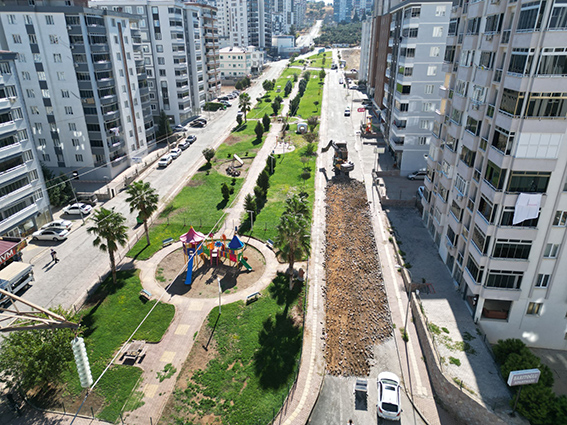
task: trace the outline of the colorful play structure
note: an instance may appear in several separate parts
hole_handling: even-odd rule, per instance
[[[204,263],[209,262],[211,266],[217,266],[222,263],[228,258],[231,266],[238,266],[242,265],[247,271],[252,271],[252,267],[247,263],[247,259],[243,254],[244,244],[236,234],[227,245],[227,237],[223,234],[220,241],[215,241],[211,239],[207,240],[207,236],[194,230],[192,226],[187,233],[180,236],[180,241],[182,242],[185,261],[187,264],[187,272],[185,284],[192,285],[192,274],[193,268],[198,266],[200,260]]]

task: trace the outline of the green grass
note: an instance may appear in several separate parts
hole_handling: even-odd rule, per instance
[[[162,247],[162,240],[171,237],[176,240],[181,235],[187,232],[191,226],[202,232],[209,233],[215,224],[222,217],[225,207],[231,203],[243,184],[244,179],[240,178],[235,179],[234,192],[230,197],[228,203],[225,203],[222,197],[221,188],[222,183],[226,183],[230,186],[233,179],[229,176],[220,174],[212,169],[209,175],[202,171],[195,174],[191,180],[165,209],[160,216],[150,228],[149,232],[151,244],[147,246],[145,237],[141,237],[128,253],[127,256],[142,260],[148,259]]]
[[[449,363],[453,364],[457,366],[459,366],[461,365],[461,361],[458,359],[451,356],[449,358]]]
[[[323,85],[319,85],[320,81],[317,74],[312,72],[310,81],[309,82],[302,98],[296,115],[306,119],[311,116],[320,116],[323,93]],[[319,102],[318,106],[313,105],[315,100]]]
[[[310,68],[331,68],[331,66],[333,62],[332,56],[332,52],[328,51],[326,51],[326,52],[315,55],[309,57],[310,63],[308,66]],[[323,64],[323,57],[327,58],[326,59],[324,66]]]
[[[262,102],[256,104],[256,99],[252,99],[253,104],[255,104],[254,108],[248,112],[247,117],[249,119],[261,119],[266,112],[269,116],[273,114],[273,110],[271,106],[272,101],[279,95],[284,99],[286,98],[284,90],[286,84],[289,79],[292,83],[292,86],[296,84],[291,76],[295,73],[298,74],[298,79],[301,75],[301,70],[296,69],[286,68],[278,78],[274,87],[274,89],[266,92]],[[277,86],[281,86],[281,92],[276,94]]]
[[[160,422],[170,424],[190,423],[193,415],[200,416],[213,415],[224,424],[244,424],[269,423],[274,413],[278,411],[296,374],[302,341],[302,329],[295,326],[288,313],[299,298],[303,302],[303,290],[298,283],[290,293],[287,276],[279,275],[257,301],[247,306],[241,301],[223,306],[221,316],[215,308],[208,316],[208,334],[214,329],[213,338],[217,355],[208,364],[205,369],[194,371],[186,389],[175,391],[172,411],[178,412]]]
[[[157,301],[142,302],[139,297],[139,293],[142,288],[137,271],[130,270],[119,272],[117,286],[113,287],[111,276],[104,282],[94,295],[95,299],[101,300],[85,311],[80,312],[81,322],[93,378],[97,379],[113,356],[128,338],[148,312]],[[103,409],[96,415],[100,418],[114,423],[127,402],[130,409],[140,405],[140,400],[133,402],[131,397],[140,399],[133,392],[142,373],[141,369],[131,366],[114,365],[106,372],[93,391],[105,400]],[[174,305],[160,303],[136,333],[134,339],[159,342],[172,321],[175,311]],[[80,386],[76,370],[72,366],[67,380],[69,393],[77,397],[84,391]]]

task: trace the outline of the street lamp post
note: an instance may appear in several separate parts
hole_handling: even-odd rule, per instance
[[[221,282],[219,277],[217,277],[219,293],[219,317],[221,313],[221,295],[222,291],[221,286]]]
[[[250,230],[252,234],[253,226],[253,218],[254,210],[246,210],[246,211],[251,214],[250,215],[251,228]]]

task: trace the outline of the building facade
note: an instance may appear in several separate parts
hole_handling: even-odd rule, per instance
[[[271,13],[270,13],[272,4],[271,0],[248,0],[248,32],[249,36],[248,45],[254,46],[262,50],[269,51],[272,46],[272,24]]]
[[[503,0],[470,3],[463,0],[452,8],[444,59],[445,80],[437,92],[442,100],[430,147],[423,200],[423,219],[455,281],[456,288],[462,293],[464,304],[492,343],[502,338],[518,338],[531,346],[561,349],[567,348],[567,289],[563,274],[567,267],[567,148],[566,144],[567,118],[567,53],[565,45],[567,34],[567,9],[562,2],[520,2]]]
[[[264,59],[264,52],[257,49],[253,46],[249,46],[249,48],[227,47],[220,50],[220,64],[221,78],[225,79],[236,80],[254,74],[258,74],[263,69]]]
[[[33,140],[26,107],[22,101],[23,94],[15,64],[17,53],[4,51],[0,51],[0,167],[0,235],[19,238],[28,235],[50,220],[49,199]]]
[[[40,161],[48,168],[69,174],[75,170],[83,179],[104,181],[113,178],[131,165],[132,159],[146,155],[155,138],[153,119],[151,114],[145,70],[136,31],[131,30],[135,20],[129,15],[71,5],[20,6],[8,2],[0,13],[0,42],[3,48],[17,53],[16,69],[20,78],[26,107]]]
[[[352,14],[353,0],[333,0],[333,6],[334,12],[333,18],[334,22],[339,23],[351,23]]]
[[[360,63],[358,71],[358,79],[362,81],[368,81],[370,64],[371,54],[372,32],[372,19],[367,19],[362,22],[362,32],[360,56]]]
[[[381,128],[388,147],[402,176],[407,175],[415,171],[426,167],[426,157],[429,151],[432,130],[440,104],[436,88],[444,82],[443,63],[443,54],[449,21],[451,2],[405,2],[391,9],[389,13],[391,17],[389,44],[392,52],[386,57],[387,63],[385,74],[384,95],[381,110]]]

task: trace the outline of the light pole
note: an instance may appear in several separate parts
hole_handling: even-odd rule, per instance
[[[250,215],[251,228],[250,230],[252,234],[253,226],[253,218],[254,210],[246,210]]]
[[[219,277],[217,277],[219,293],[219,317],[221,313],[221,295],[222,291],[221,286],[221,282]]]

